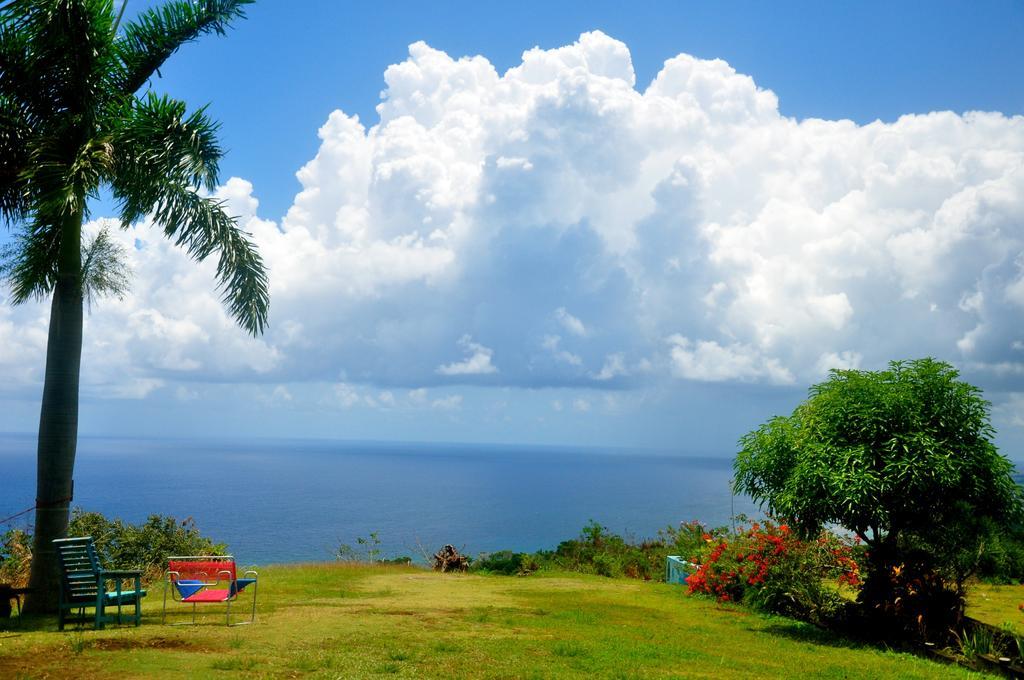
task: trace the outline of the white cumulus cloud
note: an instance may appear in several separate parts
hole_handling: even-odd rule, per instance
[[[793,382],[793,375],[775,359],[762,356],[756,348],[738,343],[723,346],[714,341],[708,340],[693,341],[683,336],[675,335],[668,339],[671,346],[672,370],[678,377],[701,381],[715,382],[736,380],[745,381],[761,379],[780,384],[788,384]]]
[[[555,312],[555,317],[566,330],[575,335],[583,337],[587,336],[587,330],[581,320],[571,314],[563,307],[559,307]]]
[[[134,290],[123,300],[102,301],[87,321],[82,391],[101,396],[173,395],[179,386],[202,381],[333,385],[333,404],[392,403],[382,392],[430,406],[427,388],[485,380],[496,386],[615,388],[678,380],[791,384],[817,380],[828,367],[879,366],[889,359],[930,355],[953,360],[1011,389],[1024,387],[1024,198],[1024,117],[982,112],[912,112],[892,122],[798,120],[780,115],[777,96],[726,63],[682,54],[668,60],[651,83],[637,83],[627,45],[599,31],[560,48],[528,50],[519,64],[500,74],[484,56],[457,57],[416,42],[404,61],[387,67],[376,121],[333,111],[319,130],[320,149],[296,174],[302,188],[280,223],[260,217],[256,190],[244,179],[232,178],[217,192],[255,240],[269,268],[272,306],[268,333],[255,341],[237,328],[218,299],[211,260],[197,267],[147,222],[119,234],[135,271]],[[34,392],[42,376],[46,305],[0,306],[0,373],[9,392]]]
[[[431,404],[431,407],[438,410],[447,411],[452,411],[461,409],[463,401],[462,395],[449,395],[449,396],[434,400]]]
[[[447,376],[472,375],[482,375],[495,373],[499,370],[491,361],[494,350],[472,341],[471,335],[462,335],[458,343],[463,349],[467,356],[464,360],[440,366],[436,369],[439,374]]]

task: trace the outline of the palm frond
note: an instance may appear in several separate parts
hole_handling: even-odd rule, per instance
[[[28,168],[24,174],[26,181],[31,181],[32,195],[32,208],[38,220],[58,224],[68,216],[78,213],[88,216],[87,200],[95,196],[102,181],[112,174],[114,167],[113,150],[110,141],[102,137],[90,139],[77,149],[66,149],[62,136],[55,139],[47,138],[33,148],[29,159]]]
[[[20,58],[9,57],[14,74],[23,80],[22,87],[31,86],[36,103],[46,102],[48,110],[40,113],[69,114],[77,118],[77,124],[88,128],[97,112],[97,104],[103,101],[110,92],[109,81],[117,56],[112,48],[113,0],[13,0],[4,6],[1,21],[9,30],[9,35],[17,34],[24,51]]]
[[[30,299],[41,299],[52,291],[57,279],[57,266],[60,238],[59,231],[45,224],[35,223],[18,230],[11,241],[0,250],[0,278],[10,286],[13,304],[21,304]]]
[[[27,35],[18,30],[19,20],[9,4],[0,8],[0,95],[6,98],[18,109],[28,122],[38,124],[51,112],[52,104],[39,80],[39,74],[32,73],[31,64],[32,47]]]
[[[0,220],[13,224],[25,219],[30,208],[28,181],[25,175],[26,167],[28,162],[31,131],[21,113],[20,107],[4,95],[0,93]]]
[[[268,281],[262,259],[246,233],[239,229],[234,218],[226,215],[223,202],[200,196],[189,188],[170,187],[152,215],[154,222],[164,228],[166,234],[196,259],[202,261],[215,251],[219,251],[217,274],[223,300],[238,323],[254,336],[262,333],[266,325],[269,307]]]
[[[127,256],[123,247],[111,238],[109,228],[104,226],[83,246],[82,259],[82,287],[85,300],[90,309],[99,297],[114,296],[121,300],[130,289],[131,270],[127,262]]]
[[[174,0],[160,7],[148,9],[133,21],[126,24],[116,44],[123,68],[123,75],[120,84],[121,91],[126,94],[134,93],[143,86],[172,54],[183,45],[205,34],[212,33],[223,35],[231,22],[245,16],[243,7],[255,0]]]
[[[162,176],[152,177],[155,185],[145,190],[145,195],[157,197],[155,202],[141,214],[149,214],[154,223],[163,229],[165,234],[197,261],[202,261],[215,252],[219,253],[216,274],[223,301],[236,321],[252,335],[261,334],[266,327],[269,307],[268,279],[262,259],[248,235],[237,226],[236,220],[224,211],[224,202],[201,196],[188,184],[171,182]],[[124,204],[130,205],[129,213],[133,213],[140,207],[127,199],[143,193],[136,181],[127,191],[114,182],[114,196]]]
[[[217,124],[208,118],[203,108],[187,116],[184,103],[151,94],[144,99],[136,101],[118,129],[111,134],[115,160],[111,180],[113,195],[120,205],[122,226],[126,228],[147,215],[194,258],[200,261],[219,251],[217,274],[224,301],[239,324],[254,335],[262,332],[266,324],[269,302],[266,273],[260,256],[246,235],[223,209],[223,203],[196,193],[198,188],[215,189],[221,150],[216,139]]]
[[[157,196],[150,191],[158,191],[162,183],[154,179],[160,177],[192,186],[201,186],[211,191],[216,187],[220,159],[222,152],[216,137],[219,125],[207,117],[205,107],[187,115],[185,103],[166,97],[157,96],[151,93],[144,99],[135,101],[130,110],[118,117],[119,125],[111,134],[116,160],[114,172],[118,179],[117,188],[121,190],[122,210],[125,226],[140,219],[156,202]]]
[[[42,299],[52,291],[57,281],[57,265],[60,237],[59,230],[38,224],[18,230],[13,240],[0,249],[0,278],[10,286],[13,304],[20,304],[30,299]],[[82,248],[81,286],[86,301],[91,307],[98,298],[111,295],[121,298],[130,290],[131,270],[127,263],[127,256],[122,246],[111,238],[108,227],[102,227]]]

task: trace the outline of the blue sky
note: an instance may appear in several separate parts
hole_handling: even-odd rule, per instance
[[[956,363],[992,400],[1001,443],[1012,456],[1024,437],[1024,211],[1024,8],[1018,3],[647,3],[627,10],[619,3],[401,3],[380,5],[263,0],[226,38],[209,37],[175,54],[153,88],[209,108],[223,124],[222,195],[256,239],[272,270],[271,331],[255,342],[233,328],[216,299],[208,266],[194,267],[142,224],[123,236],[137,276],[131,297],[101,303],[88,320],[83,375],[82,432],[96,434],[309,436],[360,439],[512,442],[647,447],[729,454],[737,438],[771,415],[788,412],[829,367],[881,368],[888,359],[933,355]],[[37,417],[45,322],[42,304],[0,311],[1,430],[32,431]],[[101,200],[92,217],[112,214]],[[134,0],[128,13],[153,4]]]

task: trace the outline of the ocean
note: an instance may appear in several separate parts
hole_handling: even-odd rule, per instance
[[[471,555],[503,549],[526,551],[555,548],[560,541],[576,536],[590,519],[634,538],[653,537],[662,527],[696,519],[710,525],[727,524],[734,513],[759,514],[749,499],[730,495],[731,456],[685,456],[623,450],[525,446],[276,440],[243,441],[163,440],[82,437],[79,443],[73,506],[138,523],[153,513],[193,518],[203,534],[226,544],[239,561],[249,564],[330,560],[342,543],[357,547],[357,538],[377,533],[384,556],[409,555],[419,560],[448,542]],[[35,437],[3,434],[0,438],[0,519],[32,505],[35,491]],[[12,522],[18,528],[31,521],[31,514]]]

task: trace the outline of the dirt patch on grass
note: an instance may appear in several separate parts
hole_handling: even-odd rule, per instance
[[[752,612],[730,607],[716,607],[716,613],[737,618],[746,618],[751,616]]]
[[[446,608],[442,607],[413,609],[406,607],[385,607],[369,605],[349,605],[347,613],[354,616],[359,615],[402,616],[406,617],[411,616],[430,618],[445,618],[457,616],[471,610],[467,608]]]
[[[101,671],[104,657],[98,656],[88,657],[92,652],[128,652],[141,650],[181,651],[195,653],[224,652],[207,644],[199,643],[180,638],[159,636],[146,637],[84,638],[78,653],[66,648],[56,647],[44,651],[39,649],[16,655],[0,654],[0,678],[22,678],[63,680],[67,678],[106,677]],[[62,658],[65,662],[54,663],[55,658]]]
[[[425,613],[421,610],[398,609],[376,608],[369,608],[365,611],[372,614],[390,616],[413,617],[422,617]]]
[[[29,653],[17,656],[0,656],[0,678],[22,678],[62,680],[66,678],[83,678],[82,665],[69,664],[45,669],[41,668],[41,660],[38,654]]]
[[[182,650],[192,652],[211,652],[216,651],[213,647],[180,638],[157,637],[149,638],[117,638],[97,639],[89,641],[87,648],[100,651],[120,651],[146,649],[175,650]]]

